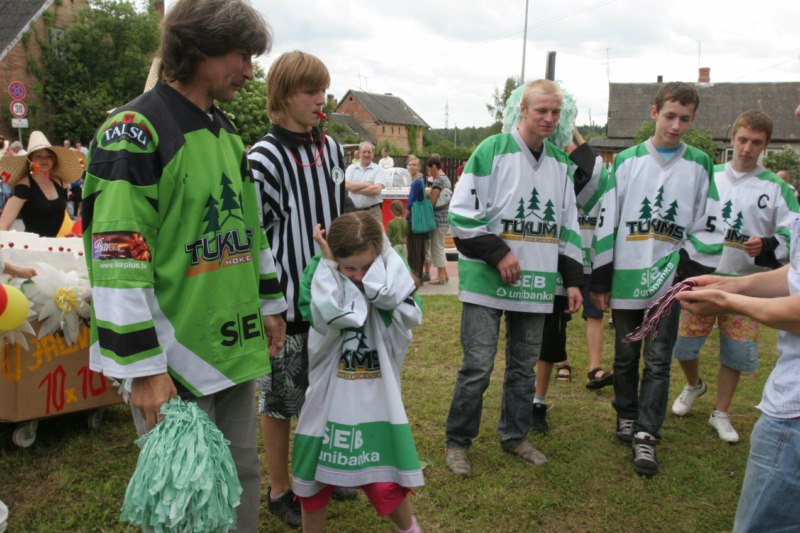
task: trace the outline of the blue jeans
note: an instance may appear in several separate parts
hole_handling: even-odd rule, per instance
[[[479,431],[483,399],[483,395],[489,384],[498,344],[500,319],[504,311],[464,302],[462,309],[461,340],[464,353],[461,367],[458,373],[446,426],[446,444],[448,448],[468,449]],[[540,352],[544,314],[506,312],[506,362],[500,418],[498,424],[498,436],[501,446],[506,449],[513,449],[525,442],[532,423],[532,406],[535,387],[534,366]]]
[[[780,419],[762,414],[752,430],[750,441],[750,450],[743,484],[733,528],[734,533],[759,532],[797,532],[800,528],[800,506],[796,505],[800,498],[800,431],[800,418]]]
[[[639,368],[639,361],[642,350],[642,341],[630,343],[624,342],[623,338],[642,323],[644,316],[644,310],[613,310],[612,315],[616,333],[613,369],[613,382],[615,397],[612,404],[619,418],[636,420],[634,427],[634,433],[641,431],[648,433],[657,439],[661,438],[659,433],[664,421],[668,402],[671,356],[677,336],[680,310],[679,301],[672,304],[669,314],[663,317],[659,323],[657,330],[645,338],[643,355],[644,365],[640,387]]]

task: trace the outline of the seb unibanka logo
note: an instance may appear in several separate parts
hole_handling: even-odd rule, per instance
[[[645,240],[651,238],[676,243],[681,241],[685,234],[685,228],[674,221],[680,207],[678,201],[674,200],[667,205],[663,198],[663,185],[658,190],[653,203],[646,196],[641,203],[639,220],[628,221],[624,223],[628,230],[627,240]]]
[[[223,230],[225,224],[231,219],[243,221],[241,192],[237,194],[231,186],[232,182],[224,173],[221,180],[222,188],[219,198],[209,195],[206,204],[206,213],[203,219],[205,224],[202,237],[185,245],[185,252],[190,255],[190,264],[188,276],[194,275],[252,261],[253,229],[241,229]]]
[[[555,215],[555,206],[549,198],[543,205],[535,186],[527,200],[520,196],[516,217],[512,219],[502,219],[501,237],[508,240],[519,240],[535,242],[557,242],[559,237],[559,230]]]

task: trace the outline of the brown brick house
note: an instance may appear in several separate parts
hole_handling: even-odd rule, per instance
[[[0,0],[0,133],[15,140],[19,131],[12,128],[9,107],[12,100],[8,90],[10,83],[17,80],[26,86],[27,93],[23,100],[29,109],[37,102],[38,95],[34,92],[38,81],[28,70],[28,61],[39,61],[41,50],[32,32],[51,40],[59,39],[69,24],[74,18],[78,10],[88,7],[88,0]],[[29,130],[23,130],[23,136],[26,141]],[[52,22],[48,25],[44,24],[46,18]]]
[[[386,141],[404,153],[408,153],[412,149],[418,151],[422,149],[423,143],[423,130],[430,127],[424,120],[399,97],[388,94],[377,94],[359,91],[349,90],[341,100],[336,108],[336,113],[349,115],[353,116],[363,129],[375,140],[375,144],[379,145]]]

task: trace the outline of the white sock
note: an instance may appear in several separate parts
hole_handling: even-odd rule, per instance
[[[415,516],[412,516],[412,525],[407,529],[400,529],[400,528],[396,526],[396,531],[399,533],[422,533],[422,531],[418,526]]]
[[[547,403],[545,401],[546,397],[545,396],[541,396],[535,395],[534,398],[533,403],[536,404],[543,404]]]

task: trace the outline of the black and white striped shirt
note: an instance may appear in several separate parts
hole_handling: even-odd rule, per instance
[[[288,323],[303,321],[298,308],[300,282],[304,269],[319,249],[312,236],[317,223],[326,229],[333,219],[343,212],[346,195],[344,183],[343,148],[331,137],[323,136],[316,127],[310,134],[297,134],[275,125],[268,134],[251,148],[248,157],[262,203],[263,223],[275,260],[278,279],[289,306],[286,319]],[[320,155],[320,136],[324,144]],[[290,323],[287,332],[293,332]]]

